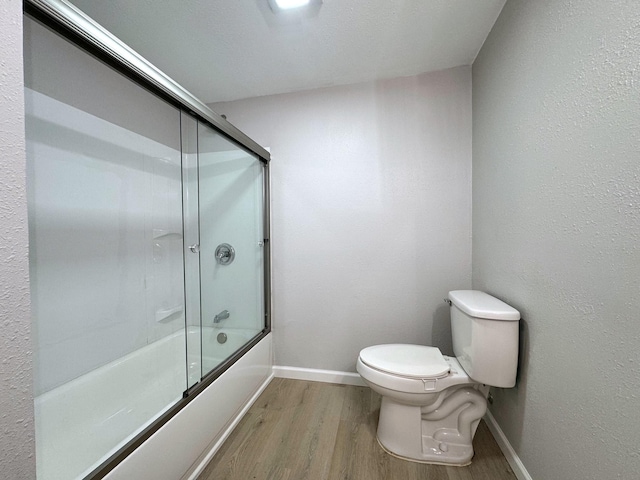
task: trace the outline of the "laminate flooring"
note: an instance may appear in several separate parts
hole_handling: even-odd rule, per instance
[[[275,378],[266,388],[204,470],[197,480],[431,480],[515,480],[516,478],[484,422],[480,423],[474,441],[475,456],[471,465],[466,467],[452,467],[415,463],[399,459],[383,451],[375,439],[381,397],[367,387],[341,385]]]

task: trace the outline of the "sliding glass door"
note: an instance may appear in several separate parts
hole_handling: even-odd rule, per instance
[[[88,473],[179,400],[186,388],[184,331],[185,327],[180,110],[139,86],[27,16],[25,20],[25,81],[31,286],[33,319],[37,470],[39,478],[75,478]]]
[[[200,123],[198,130],[199,203],[200,263],[200,283],[202,330],[202,367],[204,375],[229,358],[233,353],[263,330],[265,325],[264,278],[264,260],[263,201],[264,167],[258,157],[228,140],[207,125]]]
[[[25,44],[25,81],[31,290],[33,318],[37,473],[39,479],[79,478],[112,468],[173,416],[256,341],[267,333],[268,246],[265,242],[268,209],[265,161],[212,128],[207,120],[148,86],[144,87],[27,15],[24,20]]]

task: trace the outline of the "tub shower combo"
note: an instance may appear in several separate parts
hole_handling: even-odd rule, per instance
[[[37,479],[108,478],[188,478],[221,438],[268,379],[271,368],[269,241],[269,153],[71,5],[61,0],[25,1],[25,77],[30,253],[34,345]]]

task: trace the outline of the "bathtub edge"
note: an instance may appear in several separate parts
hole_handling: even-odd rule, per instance
[[[235,422],[240,420],[250,405],[257,398],[256,391],[267,386],[272,377],[272,334],[268,334],[210,385],[150,437],[136,450],[102,478],[109,480],[129,480],[133,478],[153,478],[157,480],[168,480],[185,479],[196,474],[196,468],[205,467],[212,449],[218,443],[222,444],[224,435],[232,430]]]
[[[213,457],[224,443],[247,412],[274,378],[273,370],[250,399],[246,402],[244,406],[232,420],[224,431],[215,439],[214,439],[194,465],[180,480],[196,480],[206,467]]]

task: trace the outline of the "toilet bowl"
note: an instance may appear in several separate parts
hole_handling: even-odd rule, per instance
[[[444,356],[437,347],[407,344],[376,345],[362,349],[357,361],[357,371],[368,385],[382,397],[377,434],[378,441],[384,450],[398,457],[419,462],[461,466],[469,464],[473,456],[472,441],[479,421],[486,412],[486,400],[490,386],[510,387],[514,385],[517,363],[519,311],[483,292],[471,291],[454,291],[449,293],[452,321],[452,333],[455,357]]]

